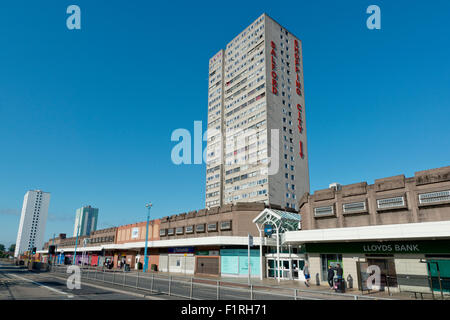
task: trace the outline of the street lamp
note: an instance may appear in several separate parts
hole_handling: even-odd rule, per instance
[[[147,254],[148,242],[148,234],[149,226],[150,212],[152,205],[152,204],[150,201],[149,203],[144,206],[148,209],[147,217],[146,228],[145,246],[144,255],[144,264],[143,271],[144,273],[147,272],[148,266],[148,258]]]
[[[72,265],[75,265],[76,264],[75,260],[76,262],[76,253],[78,242],[78,238],[80,231],[80,224],[78,224],[77,232],[76,236],[76,240],[73,259]]]

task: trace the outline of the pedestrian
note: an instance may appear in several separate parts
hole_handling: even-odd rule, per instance
[[[340,264],[337,264],[336,270],[336,274],[338,278],[339,279],[343,279],[343,270]]]
[[[308,263],[305,263],[303,270],[303,271],[305,278],[305,285],[308,287],[310,287],[309,280],[310,282],[310,273]]]
[[[343,270],[340,264],[337,264],[336,268],[337,284],[337,290],[338,292],[342,292],[344,291],[343,284]]]
[[[327,277],[328,283],[331,289],[333,289],[334,283],[333,285],[333,281],[335,274],[333,267],[330,265],[329,265]]]

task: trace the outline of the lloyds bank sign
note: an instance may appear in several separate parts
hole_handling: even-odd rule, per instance
[[[306,253],[354,253],[377,254],[446,254],[450,253],[450,240],[413,240],[411,241],[387,241],[357,242],[319,243],[309,243],[305,245]]]

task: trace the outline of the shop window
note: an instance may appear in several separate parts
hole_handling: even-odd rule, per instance
[[[320,255],[321,259],[321,280],[323,281],[327,281],[327,277],[328,269],[329,266],[336,267],[339,263],[342,269],[344,269],[344,267],[342,261],[342,254],[322,254]]]
[[[384,291],[386,286],[393,287],[397,287],[397,277],[394,260],[393,258],[389,258],[385,259],[381,258],[371,258],[367,257],[367,265],[377,265],[380,269],[381,274],[380,275],[380,287],[381,285],[380,291]]]

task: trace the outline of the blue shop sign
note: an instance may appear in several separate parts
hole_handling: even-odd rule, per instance
[[[177,247],[173,248],[169,248],[168,251],[170,253],[194,253],[194,247]]]

